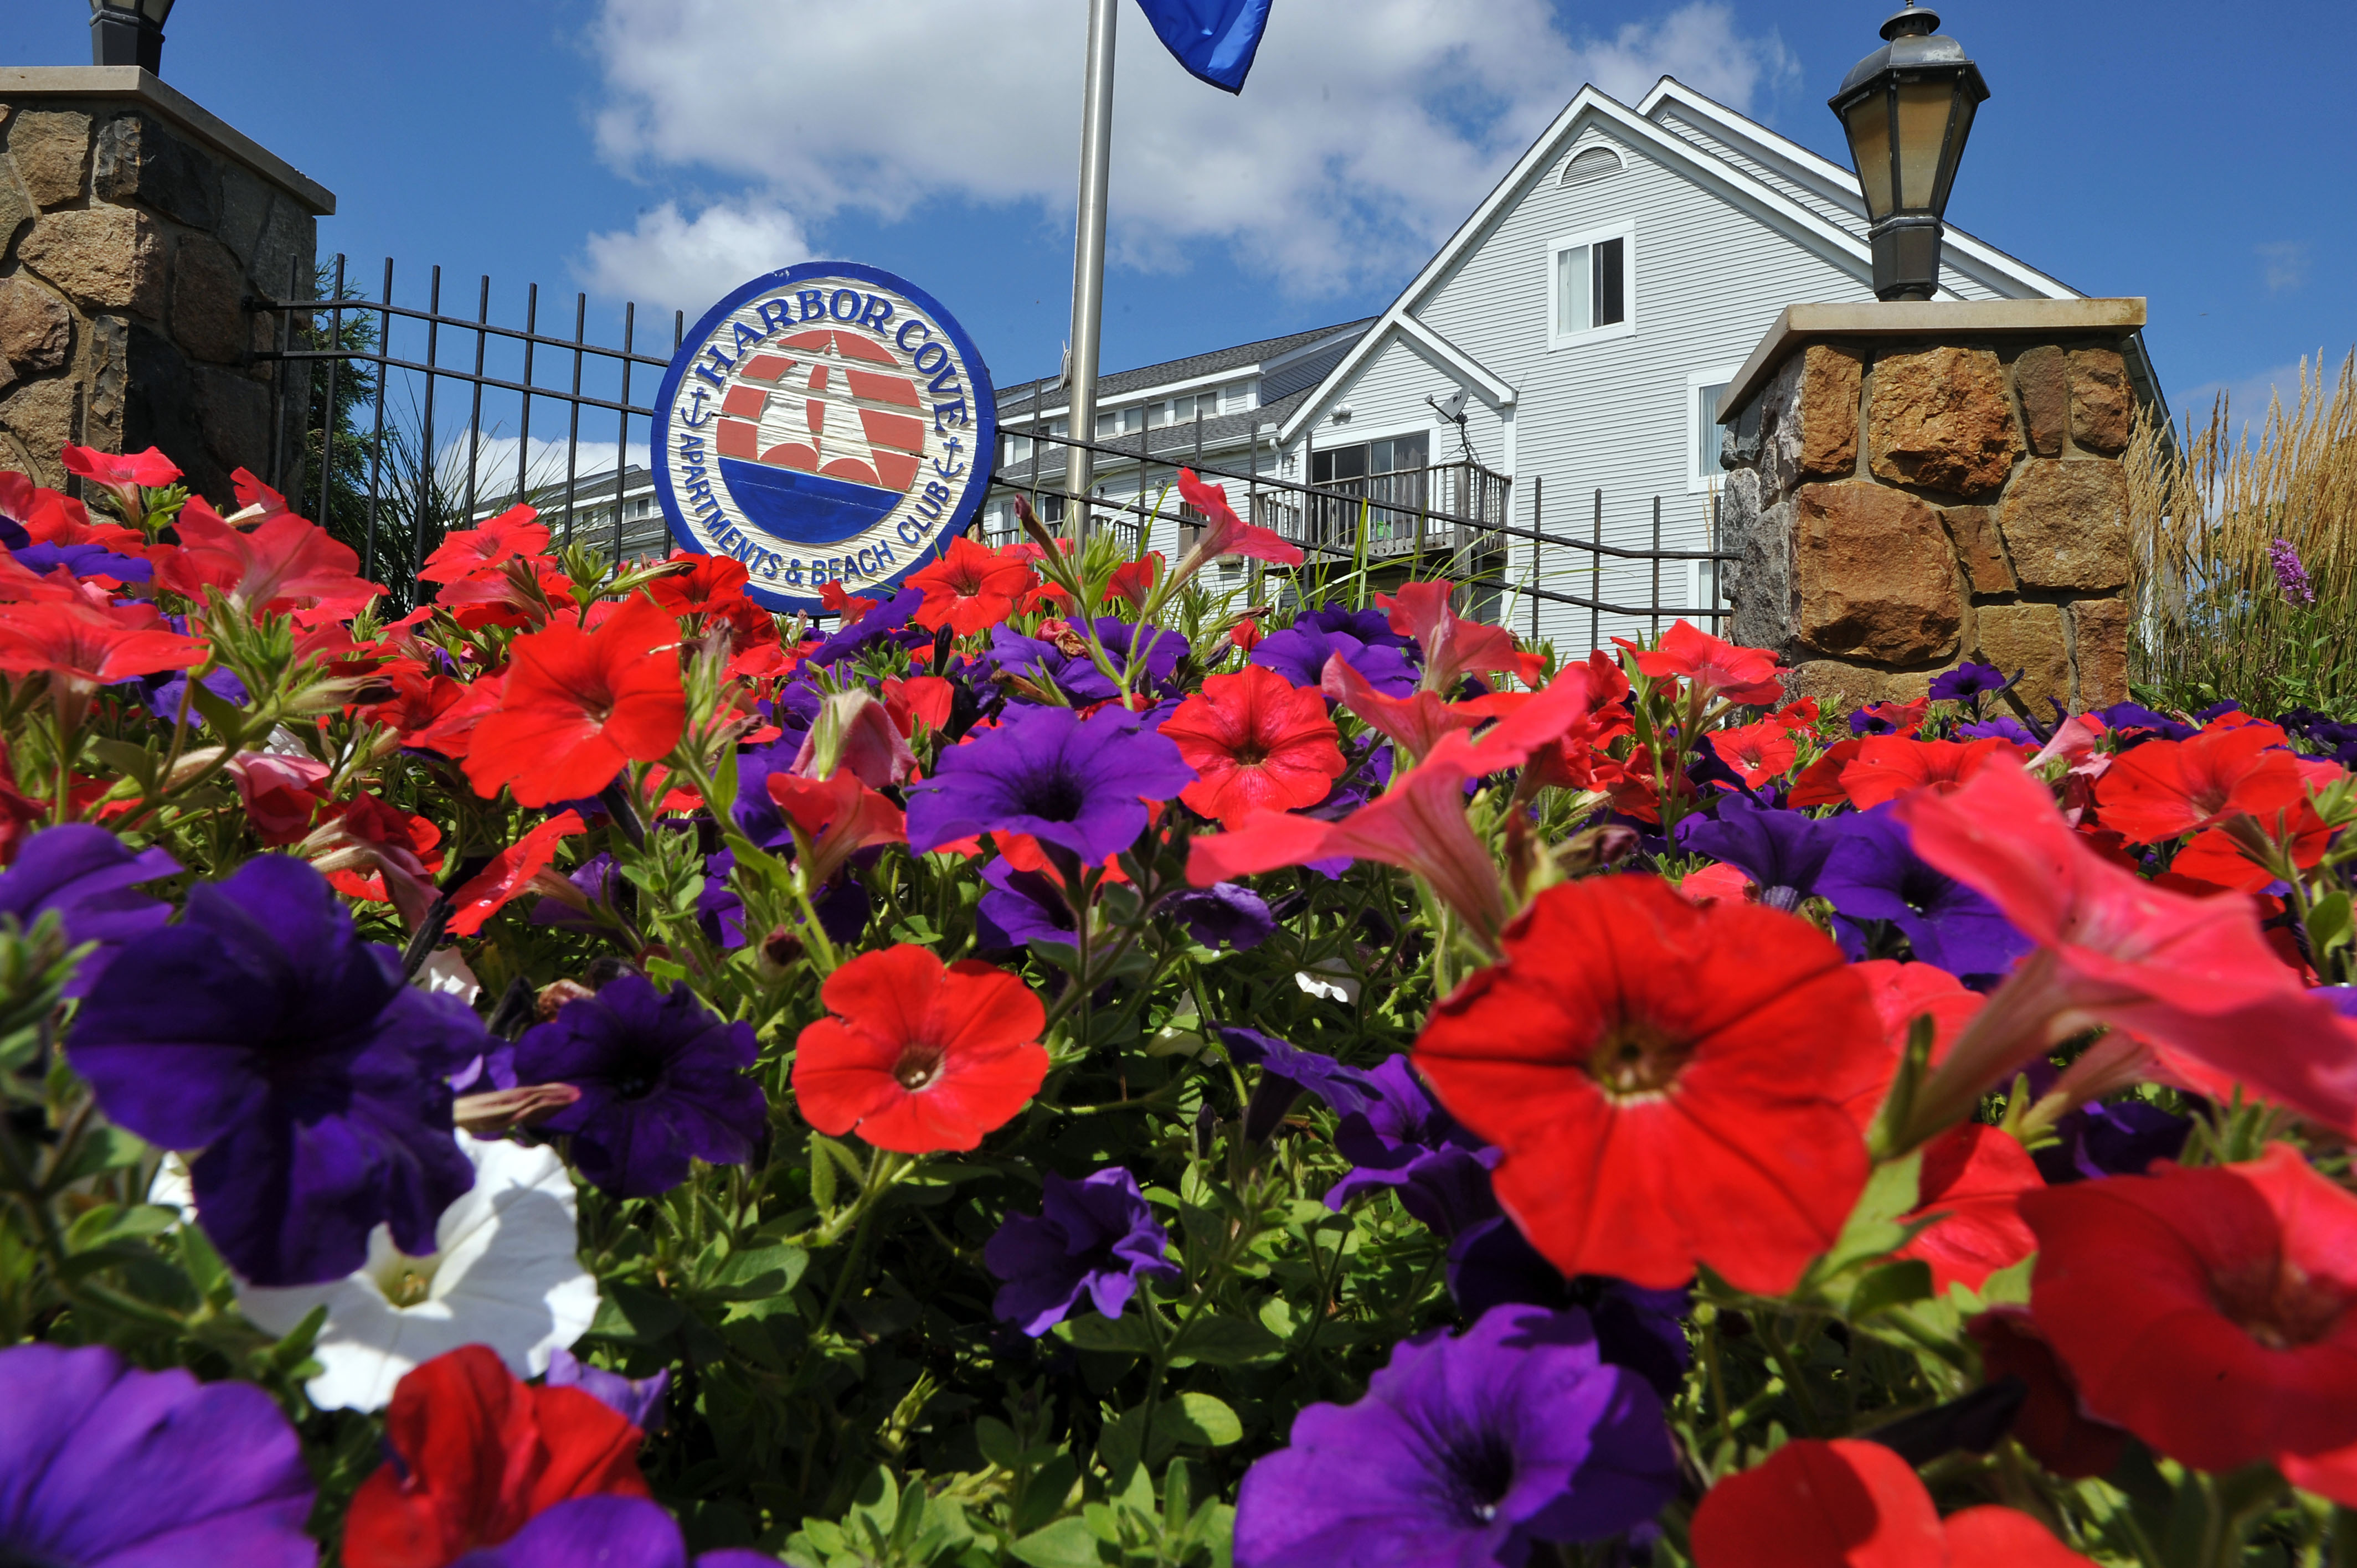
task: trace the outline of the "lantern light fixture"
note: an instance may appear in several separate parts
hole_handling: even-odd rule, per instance
[[[164,26],[176,0],[91,0],[92,63],[103,66],[135,66],[153,74],[159,74]]]
[[[1931,8],[1910,4],[1881,26],[1885,46],[1856,65],[1828,104],[1842,121],[1867,208],[1875,293],[1882,300],[1929,300],[1938,287],[1944,210],[1977,107],[1990,95],[1979,70],[1956,40],[1937,33],[1940,18]]]

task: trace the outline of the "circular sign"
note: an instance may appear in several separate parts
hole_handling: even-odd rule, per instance
[[[748,567],[751,596],[777,611],[818,610],[822,585],[839,581],[849,593],[892,587],[972,521],[986,493],[996,441],[996,399],[986,369],[962,328],[929,295],[894,274],[852,263],[810,263],[778,271],[736,288],[695,325],[671,362],[654,406],[651,434],[654,487],[676,544],[694,553],[732,556]]]

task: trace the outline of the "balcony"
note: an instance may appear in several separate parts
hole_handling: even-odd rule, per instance
[[[1512,480],[1467,460],[1325,482],[1307,490],[1265,490],[1256,497],[1255,521],[1312,553],[1382,559],[1440,552],[1479,557],[1503,550],[1505,538],[1496,530],[1507,521]]]

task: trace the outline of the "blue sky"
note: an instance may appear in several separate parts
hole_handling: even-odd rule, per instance
[[[813,254],[865,259],[917,279],[963,317],[1002,381],[1050,371],[1067,328],[1082,0],[403,0],[399,3],[188,0],[170,24],[166,78],[339,193],[341,211],[321,231],[372,290],[383,256],[398,258],[410,297],[436,262],[461,298],[489,272],[497,314],[520,316],[522,284],[591,292],[591,337],[617,338],[619,298],[700,306],[737,277]],[[1580,83],[1590,77],[1630,97],[1667,69],[1835,158],[1846,156],[1824,96],[1875,39],[1881,3],[1556,4],[1543,0],[1276,0],[1265,58],[1241,102],[1189,81],[1162,55],[1134,9],[1124,15],[1105,363],[1113,369],[1375,312]],[[2244,395],[2288,380],[2319,347],[2335,365],[2357,338],[2348,277],[2357,220],[2357,161],[2348,157],[2346,62],[2357,53],[2357,22],[2344,7],[1975,0],[1943,12],[1992,84],[1950,213],[1954,221],[2090,293],[2150,295],[2153,353],[2179,413],[2220,385]],[[14,0],[9,64],[86,62],[86,10],[79,0]]]

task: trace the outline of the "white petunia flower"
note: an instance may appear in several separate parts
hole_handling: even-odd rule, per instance
[[[250,1319],[275,1334],[290,1332],[317,1305],[328,1312],[314,1354],[324,1369],[306,1388],[317,1406],[372,1412],[386,1406],[400,1378],[416,1365],[467,1344],[487,1345],[520,1378],[545,1372],[554,1350],[570,1347],[588,1328],[599,1306],[597,1283],[578,1262],[577,1211],[573,1180],[553,1151],[457,1134],[476,1168],[476,1185],[441,1214],[434,1255],[414,1258],[396,1250],[384,1225],[371,1233],[369,1259],[360,1271],[341,1281],[304,1287],[265,1288],[240,1283],[240,1304]]]

